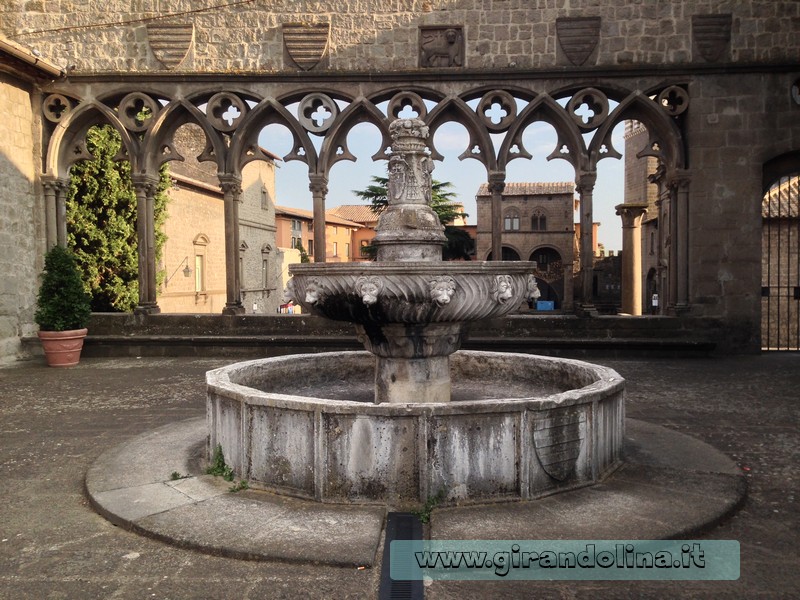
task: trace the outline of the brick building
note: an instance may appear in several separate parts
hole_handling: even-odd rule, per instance
[[[551,183],[507,183],[502,193],[502,242],[503,260],[518,260],[535,261],[537,265],[536,275],[542,295],[540,300],[553,302],[556,309],[568,310],[572,307],[573,289],[573,272],[576,260],[575,211],[575,184],[571,182]],[[482,184],[476,195],[477,211],[477,246],[476,253],[479,260],[491,259],[491,195],[488,184]]]

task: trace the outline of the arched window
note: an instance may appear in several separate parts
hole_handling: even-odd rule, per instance
[[[504,221],[504,231],[518,231],[520,228],[520,221],[519,214],[515,211],[511,211],[505,214]]]
[[[542,209],[536,208],[531,218],[531,231],[547,231],[547,215]]]
[[[195,293],[201,293],[206,291],[206,248],[210,242],[209,237],[202,233],[197,235],[193,241],[195,270]]]

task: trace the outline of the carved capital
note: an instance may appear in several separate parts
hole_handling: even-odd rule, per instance
[[[587,172],[584,172],[579,175],[576,180],[576,191],[580,194],[592,192],[597,180],[597,175],[596,171],[591,171]]]
[[[155,192],[157,188],[157,180],[156,180],[148,175],[132,175],[131,178],[134,189],[137,196],[143,195],[150,198]]]
[[[322,196],[326,196],[328,192],[328,179],[323,175],[315,174],[309,175],[309,190],[316,196],[320,195]]]
[[[505,186],[505,182],[506,172],[500,172],[494,171],[489,173],[487,187],[489,191],[492,195],[497,194],[502,194],[504,190]]]
[[[668,174],[666,182],[667,187],[671,190],[680,190],[687,191],[690,184],[691,178],[688,170],[680,169]]]

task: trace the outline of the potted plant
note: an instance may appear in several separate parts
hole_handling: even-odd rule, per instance
[[[45,264],[37,300],[35,319],[40,328],[38,335],[42,343],[47,361],[50,366],[72,366],[78,363],[87,331],[86,327],[91,313],[89,297],[84,290],[79,270],[72,252],[61,246],[55,246],[45,254]]]

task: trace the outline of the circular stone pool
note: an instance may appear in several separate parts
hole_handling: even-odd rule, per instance
[[[219,445],[229,466],[253,487],[328,502],[380,502],[397,506],[414,505],[442,492],[449,501],[485,502],[533,498],[595,483],[620,465],[624,423],[624,381],[614,370],[580,361],[523,354],[461,351],[450,356],[452,402],[435,403],[374,403],[374,356],[364,351],[293,355],[238,363],[207,373],[209,453]]]

